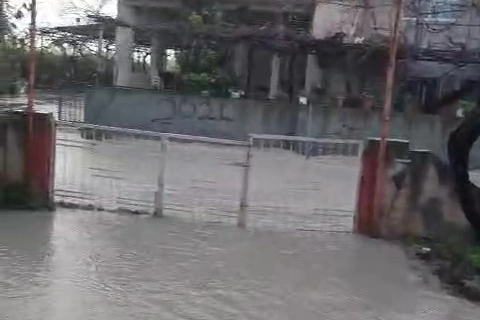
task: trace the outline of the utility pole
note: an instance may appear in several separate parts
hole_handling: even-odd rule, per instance
[[[389,58],[386,75],[386,82],[382,121],[382,127],[378,153],[376,179],[374,198],[374,221],[378,222],[381,214],[383,197],[385,176],[387,147],[387,140],[389,136],[393,93],[395,81],[396,61],[399,43],[399,30],[403,7],[403,0],[393,0],[393,20],[390,37],[390,47]]]
[[[29,34],[30,39],[29,54],[29,63],[28,90],[27,113],[27,126],[26,149],[25,165],[28,178],[30,191],[32,192],[35,185],[33,181],[33,175],[35,163],[34,156],[35,158],[35,153],[33,141],[34,127],[34,95],[36,59],[36,14],[37,4],[36,0],[32,0],[30,5],[31,19]]]
[[[30,8],[31,14],[31,20],[29,34],[30,38],[29,55],[29,64],[28,93],[28,98],[27,111],[29,119],[29,134],[33,133],[32,132],[32,121],[33,117],[34,97],[35,78],[36,60],[36,30],[37,2],[36,0],[32,0]]]
[[[103,46],[104,32],[104,28],[103,21],[99,26],[99,31],[97,45],[97,70],[96,81],[96,85],[100,85],[100,79],[103,74],[103,67],[104,69],[103,62]]]

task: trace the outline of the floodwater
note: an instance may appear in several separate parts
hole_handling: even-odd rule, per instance
[[[60,209],[55,213],[33,213],[9,212],[0,214],[0,318],[19,320],[201,319],[356,320],[462,320],[479,318],[480,307],[450,296],[436,286],[423,284],[419,277],[410,267],[401,248],[384,242],[371,240],[348,233],[330,232],[351,230],[351,213],[344,215],[353,204],[357,164],[315,159],[306,160],[298,155],[263,151],[254,153],[252,168],[249,222],[255,227],[245,231],[204,214],[198,219],[188,219],[203,212],[214,212],[234,218],[237,211],[242,175],[243,149],[184,144],[170,144],[168,154],[165,197],[167,218]],[[84,200],[91,201],[86,191],[103,205],[121,200],[144,199],[151,207],[157,184],[159,149],[147,154],[139,141],[111,147],[112,142],[84,141],[75,134],[60,136],[62,145],[57,151],[57,191],[81,194]],[[315,211],[319,207],[339,209],[340,213],[331,215]],[[140,185],[146,193],[135,193]],[[268,228],[276,224],[282,228]]]
[[[326,319],[445,320],[478,319],[480,307],[447,295],[440,290],[425,286],[409,268],[401,249],[387,243],[367,239],[350,234],[289,231],[247,231],[223,225],[187,222],[176,218],[157,218],[107,213],[61,210],[56,213],[2,213],[0,227],[0,311],[2,319],[27,320],[177,319],[295,319],[310,320]]]

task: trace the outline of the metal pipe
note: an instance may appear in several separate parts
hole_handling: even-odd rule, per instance
[[[29,116],[30,121],[33,114],[34,100],[35,73],[36,65],[36,56],[35,52],[36,48],[36,18],[37,14],[36,7],[37,7],[36,0],[31,0],[31,12],[30,35],[29,58],[29,77],[28,81],[29,85],[28,90],[28,96],[27,111]],[[31,123],[29,120],[29,125]]]
[[[249,183],[250,177],[250,173],[252,153],[253,143],[253,138],[251,135],[249,138],[249,145],[246,153],[246,157],[245,162],[243,166],[244,168],[242,184],[241,188],[241,192],[240,207],[237,224],[241,228],[247,228],[248,202]]]
[[[394,16],[391,33],[389,58],[386,75],[385,97],[382,117],[383,121],[378,153],[375,189],[374,198],[374,210],[373,214],[375,223],[378,222],[381,215],[385,172],[386,166],[387,140],[389,135],[392,104],[393,92],[395,82],[396,60],[399,43],[399,27],[402,14],[403,0],[394,0],[393,14]],[[379,232],[375,229],[375,233]]]
[[[157,185],[157,190],[155,194],[155,205],[154,216],[159,217],[163,217],[164,213],[164,200],[165,180],[166,168],[168,156],[168,138],[162,135],[161,140],[161,158],[159,171]]]

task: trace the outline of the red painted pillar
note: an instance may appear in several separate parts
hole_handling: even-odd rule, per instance
[[[56,137],[55,122],[51,114],[33,113],[33,119],[32,137],[30,137],[30,152],[26,153],[27,157],[26,162],[28,166],[27,175],[27,184],[29,188],[31,199],[31,205],[35,208],[44,208],[53,209],[54,205],[53,197],[54,177],[55,151],[55,143]]]
[[[355,231],[363,235],[370,236],[374,236],[377,228],[374,219],[374,207],[376,176],[377,172],[378,152],[379,144],[369,140],[365,147],[362,157],[361,169],[357,207],[355,223]]]
[[[380,139],[369,139],[366,144],[362,157],[361,170],[357,205],[355,221],[355,232],[372,237],[377,237],[381,236],[381,232],[380,228],[383,212],[385,208],[381,207],[376,211],[375,204],[375,192],[380,192],[379,196],[380,204],[382,206],[386,191],[382,189],[379,190],[376,186],[377,181]],[[405,140],[391,139],[387,141],[385,157],[383,160],[385,164],[384,169],[384,178],[388,179],[386,173],[394,164],[396,159],[406,160],[409,156],[409,141]],[[384,188],[387,186],[383,182]]]

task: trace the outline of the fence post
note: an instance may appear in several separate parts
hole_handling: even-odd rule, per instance
[[[61,88],[60,90],[58,100],[58,109],[57,111],[58,121],[64,120],[62,119],[63,109],[63,93]]]
[[[167,162],[168,150],[168,138],[162,134],[161,141],[161,156],[160,165],[157,183],[157,190],[155,194],[155,201],[154,216],[159,217],[163,217],[164,213],[164,200],[165,178],[166,166]]]
[[[244,170],[243,173],[243,177],[241,189],[241,194],[240,207],[237,224],[241,228],[247,228],[247,219],[248,201],[249,183],[251,163],[253,143],[253,137],[249,136],[249,142],[247,150],[245,162],[243,165]]]

